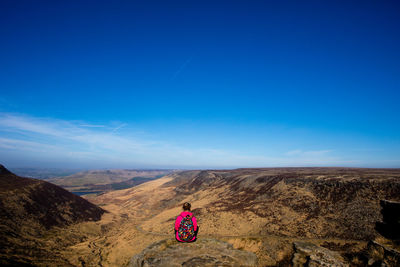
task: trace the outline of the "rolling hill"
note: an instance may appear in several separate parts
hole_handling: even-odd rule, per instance
[[[319,168],[271,168],[264,169],[211,170],[205,171],[187,171],[173,174],[129,189],[111,192],[92,198],[93,202],[101,205],[115,216],[115,223],[125,231],[114,230],[121,238],[104,236],[102,243],[110,243],[109,247],[103,247],[103,259],[111,264],[126,264],[133,253],[138,253],[152,242],[173,236],[173,223],[181,208],[181,204],[186,201],[191,202],[194,214],[198,217],[200,227],[199,238],[215,238],[227,241],[235,247],[256,253],[263,266],[272,266],[290,261],[293,257],[295,242],[307,242],[336,251],[348,262],[365,264],[365,259],[360,256],[366,248],[369,241],[380,237],[375,228],[376,222],[381,220],[380,200],[384,199],[396,201],[400,201],[400,169]],[[132,237],[130,241],[120,241],[128,236]]]
[[[131,170],[127,169],[115,169],[111,170],[92,170],[75,173],[75,174],[62,177],[53,178],[46,180],[70,191],[97,191],[95,192],[114,190],[128,188],[150,180],[156,179],[173,172],[173,170],[145,170],[135,169]]]
[[[7,170],[4,166],[0,165],[0,234],[2,238],[0,240],[0,264],[21,266],[54,264],[69,265],[63,258],[46,243],[47,239],[43,238],[53,229],[65,227],[75,224],[88,221],[98,221],[105,211],[84,199],[73,194],[62,188],[42,180],[20,177]]]
[[[98,216],[64,221],[60,218],[73,218],[71,208],[57,209],[59,228],[48,237],[44,236],[47,221],[32,213],[38,223],[33,227],[26,225],[14,235],[12,227],[2,231],[11,239],[20,240],[19,232],[31,237],[30,246],[39,244],[47,248],[39,253],[17,260],[27,263],[33,262],[37,265],[108,266],[138,266],[144,262],[150,266],[157,266],[156,262],[167,262],[180,252],[185,253],[185,264],[207,263],[239,262],[243,259],[257,257],[250,266],[283,266],[293,265],[306,266],[307,262],[312,265],[363,266],[384,263],[391,266],[385,255],[393,255],[392,260],[398,256],[399,244],[391,243],[376,231],[377,222],[382,221],[380,227],[396,225],[386,218],[398,218],[381,213],[382,204],[391,207],[400,201],[400,169],[318,168],[269,168],[265,169],[207,170],[175,172],[160,178],[127,189],[111,191],[97,196],[87,196],[86,199],[108,211],[97,222]],[[190,201],[200,227],[198,244],[187,249],[176,244],[173,237],[173,226],[176,216],[180,213],[182,202]],[[28,193],[32,181],[18,177],[21,190]],[[56,247],[58,262],[49,265],[49,249]],[[224,251],[224,257],[215,254],[215,250]],[[23,198],[30,204],[37,198]],[[14,176],[5,170],[3,176]],[[3,251],[3,262],[8,253]],[[8,263],[15,260],[7,256]],[[43,264],[38,264],[38,259],[42,259]],[[2,186],[7,189],[7,182]],[[201,250],[201,256],[196,252]]]

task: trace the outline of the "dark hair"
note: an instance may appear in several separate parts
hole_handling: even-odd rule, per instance
[[[183,205],[183,210],[188,211],[190,211],[191,207],[191,204],[187,202],[186,201]]]

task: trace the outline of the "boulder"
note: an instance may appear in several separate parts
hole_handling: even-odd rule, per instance
[[[400,252],[389,247],[374,241],[370,241],[368,244],[367,250],[368,258],[368,266],[400,266]]]
[[[309,267],[320,266],[337,266],[335,267],[344,266],[350,266],[347,264],[339,253],[335,252],[308,242],[294,242],[294,254],[292,260],[292,265],[295,267],[301,267],[305,266]]]
[[[167,239],[154,243],[132,258],[129,265],[131,267],[170,266],[187,266],[185,267],[195,266],[257,266],[257,258],[255,254],[251,252],[234,249],[231,244],[215,239],[200,239],[193,243],[180,243],[172,239]]]

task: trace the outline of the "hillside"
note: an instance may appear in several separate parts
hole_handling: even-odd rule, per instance
[[[1,237],[0,244],[0,264],[5,265],[28,265],[48,262],[59,263],[65,266],[66,262],[52,251],[43,238],[50,230],[59,227],[65,227],[74,224],[87,221],[98,221],[105,211],[84,199],[73,194],[53,184],[40,180],[19,177],[8,171],[4,166],[0,165],[0,233]]]
[[[92,170],[80,172],[67,176],[48,179],[48,181],[64,188],[70,191],[104,191],[128,188],[138,184],[158,178],[173,172],[172,170],[144,170],[114,169],[112,170]]]
[[[110,192],[91,199],[94,203],[100,204],[114,215],[111,237],[106,234],[97,244],[109,244],[100,249],[103,261],[111,264],[127,264],[130,258],[152,243],[173,235],[172,225],[181,208],[181,204],[186,201],[191,202],[194,214],[198,217],[200,227],[199,238],[215,238],[227,241],[237,248],[256,253],[263,266],[286,262],[292,258],[294,242],[304,241],[336,251],[350,262],[364,262],[358,255],[366,248],[368,241],[380,237],[375,228],[375,223],[381,219],[379,200],[383,199],[400,201],[400,169],[316,168],[272,168],[270,169],[253,169],[190,171],[177,173],[125,190]],[[116,228],[124,228],[123,233]],[[86,251],[81,245],[80,251]],[[73,248],[69,255],[73,255]]]
[[[42,266],[127,266],[129,262],[133,267],[143,261],[150,266],[157,266],[157,262],[168,262],[172,260],[181,260],[190,265],[197,262],[210,263],[233,263],[256,254],[258,266],[287,266],[295,262],[302,267],[311,258],[315,265],[361,266],[382,263],[383,259],[369,258],[383,253],[382,246],[390,243],[374,229],[378,222],[382,220],[381,227],[393,226],[390,217],[387,210],[382,218],[381,208],[389,205],[391,210],[398,210],[393,201],[400,201],[400,169],[313,168],[270,168],[266,169],[253,169],[190,171],[178,172],[126,189],[85,197],[109,212],[98,221],[90,221],[78,223],[62,222],[58,230],[50,230],[48,235],[39,238],[46,226],[46,220],[34,219],[40,222],[35,225],[32,220],[19,231],[32,238],[26,244],[45,248],[40,253],[33,249],[35,255],[24,258],[25,262],[34,259],[42,259]],[[184,201],[191,202],[200,227],[198,245],[183,247],[175,243],[173,236],[173,223]],[[5,176],[13,176],[25,191],[31,187],[32,179],[23,179],[6,172]],[[11,227],[2,232],[8,235],[10,240],[21,240],[21,236],[11,231]],[[50,248],[57,257],[59,262],[48,263]],[[61,216],[56,222],[72,216],[66,216],[64,208],[57,211]],[[388,251],[397,256],[398,245],[394,244]],[[175,253],[187,255],[181,259],[174,259]],[[215,254],[216,250],[224,251],[224,257]],[[7,188],[7,179],[1,186]],[[33,211],[34,218],[46,218],[38,216]],[[10,253],[2,252],[3,258]],[[23,246],[19,244],[14,253]]]
[[[207,226],[202,229],[208,233],[240,235],[245,234],[291,236],[310,238],[325,238],[332,237],[359,240],[368,240],[375,236],[374,224],[380,217],[379,199],[400,200],[400,170],[349,169],[321,168],[304,168],[300,169],[242,169],[230,171],[189,171],[173,175],[171,181],[162,185],[162,189],[170,189],[169,195],[163,195],[162,206],[164,210],[143,226],[150,228],[156,220],[162,225],[161,229],[169,229],[168,224],[173,217],[168,217],[172,210],[176,209],[182,201],[192,202],[196,212]],[[134,200],[136,193],[124,190],[125,198],[131,197],[129,203],[139,204]],[[120,202],[117,193],[105,202]],[[223,225],[213,223],[216,217],[223,220]],[[106,200],[107,195],[98,197]]]

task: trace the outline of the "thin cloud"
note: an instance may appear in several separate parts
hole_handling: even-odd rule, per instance
[[[28,132],[53,136],[62,137],[66,135],[66,131],[61,131],[54,127],[54,124],[46,123],[44,119],[39,120],[36,118],[14,115],[6,114],[2,113],[4,114],[0,114],[0,126],[3,130],[7,131],[15,131]],[[61,127],[65,129],[67,125],[63,125],[65,126]]]
[[[83,127],[94,128],[102,128],[106,127],[104,125],[100,125],[88,124],[80,124],[79,126]]]
[[[59,148],[56,146],[46,144],[32,141],[28,141],[9,138],[0,138],[0,148],[7,149],[15,150],[28,151],[33,151],[31,152],[40,151],[49,151],[54,150]]]
[[[193,168],[199,167],[218,168],[292,166],[319,165],[352,164],[330,155],[331,150],[292,150],[281,156],[271,157],[260,154],[256,155],[245,151],[237,151],[233,149],[216,149],[212,147],[193,147],[193,144],[177,144],[149,138],[139,138],[132,134],[139,129],[126,129],[117,135],[115,133],[122,128],[129,126],[125,122],[114,128],[105,124],[104,127],[85,127],[91,123],[69,121],[45,118],[40,118],[17,114],[0,113],[0,160],[7,160],[7,153],[11,152],[23,161],[26,156],[25,151],[39,158],[63,161],[75,162],[80,165],[87,163],[108,164],[107,166],[153,166],[180,167],[189,166]]]

